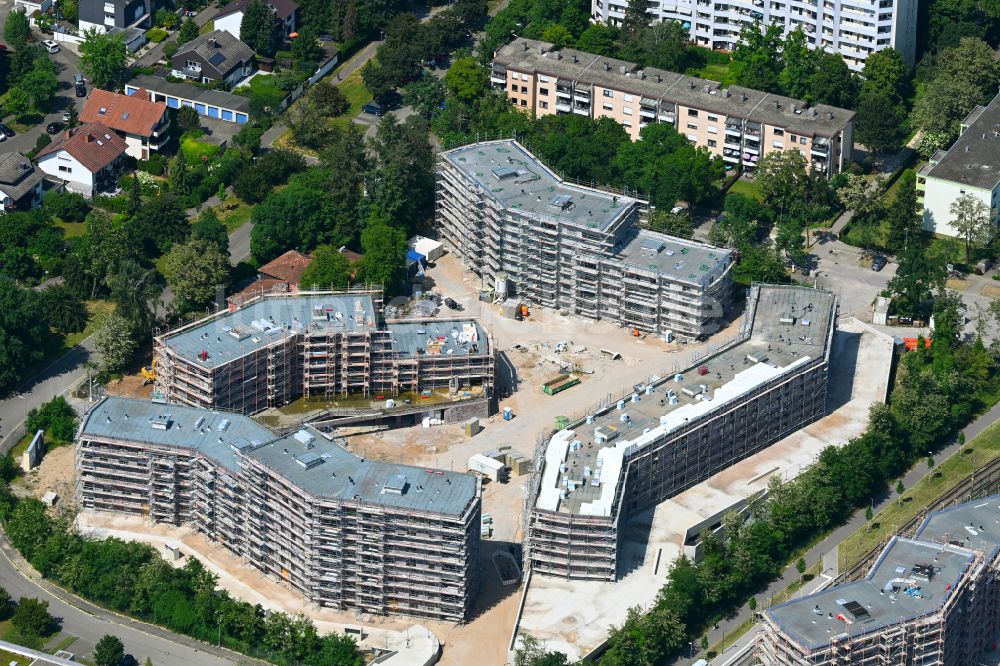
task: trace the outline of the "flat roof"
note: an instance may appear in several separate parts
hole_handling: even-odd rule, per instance
[[[993,190],[1000,182],[1000,94],[985,107],[977,107],[965,120],[966,129],[947,152],[926,174],[927,176],[983,189]]]
[[[712,283],[725,272],[733,260],[733,254],[731,250],[716,247],[695,241],[683,239],[652,231],[642,230],[629,235],[625,244],[618,249],[615,258],[626,264],[643,268],[668,276],[677,281],[692,282],[704,286]]]
[[[936,612],[945,604],[967,569],[975,560],[975,553],[967,549],[920,540],[895,537],[881,554],[871,572],[862,580],[841,585],[776,606],[766,611],[773,621],[795,642],[813,649],[822,648],[841,636],[858,636]]]
[[[203,88],[186,83],[168,81],[164,78],[148,75],[139,75],[127,81],[125,85],[136,88],[143,88],[149,91],[173,97],[188,99],[227,109],[250,114],[251,108],[249,98],[221,90]]]
[[[393,322],[387,325],[387,329],[391,332],[394,350],[402,357],[410,357],[420,355],[445,355],[464,356],[489,353],[488,338],[485,331],[474,319],[457,319],[455,320],[432,320],[424,322]]]
[[[471,144],[442,153],[443,157],[468,178],[474,181],[503,207],[526,215],[584,228],[607,230],[639,203],[637,199],[565,182],[513,139],[496,141]]]
[[[335,330],[350,332],[366,331],[377,327],[377,315],[371,295],[364,293],[323,293],[319,294],[283,294],[265,297],[247,306],[206,318],[174,333],[167,333],[160,336],[164,343],[185,359],[199,362],[205,367],[214,368],[247,354],[262,346],[308,331]],[[207,358],[201,362],[200,355],[207,352]]]
[[[612,516],[616,498],[615,490],[628,453],[651,444],[667,433],[682,427],[690,420],[720,409],[752,392],[761,385],[827,354],[837,299],[831,292],[802,286],[759,285],[756,300],[748,303],[748,320],[744,324],[745,337],[703,358],[674,376],[655,379],[650,385],[637,387],[631,398],[593,417],[593,423],[581,423],[572,428],[559,431],[548,442],[540,491],[535,505],[537,509],[598,516]]]
[[[915,533],[915,537],[942,543],[949,543],[975,549],[990,551],[1000,544],[1000,494],[930,513],[924,520]]]
[[[631,62],[568,48],[560,49],[550,43],[520,37],[496,51],[494,62],[513,69],[543,73],[563,79],[631,92],[653,100],[661,100],[718,113],[727,117],[738,118],[779,126],[803,135],[831,136],[848,125],[855,116],[854,111],[822,104],[810,106],[804,101],[738,86],[723,87],[717,82],[650,67],[642,68]]]
[[[192,449],[214,460],[233,474],[238,474],[234,447],[316,498],[345,501],[362,501],[369,504],[459,516],[478,495],[478,481],[473,475],[369,460],[357,456],[311,427],[281,437],[245,416],[176,405],[167,405],[111,395],[94,406],[86,415],[80,429],[81,437],[108,437],[169,447]]]

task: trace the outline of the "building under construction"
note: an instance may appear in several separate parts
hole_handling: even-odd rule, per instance
[[[980,657],[995,645],[1000,599],[997,581],[1000,564],[1000,495],[929,514],[912,538],[893,537],[864,579],[840,585],[771,608],[760,614],[762,619],[755,647],[755,663],[770,665],[905,666],[931,664],[962,666],[981,663]]]
[[[488,334],[476,321],[468,319],[384,322],[380,317],[381,291],[356,290],[343,292],[305,292],[265,294],[155,337],[156,394],[167,402],[251,414],[283,405],[298,397],[395,396],[429,390],[448,389],[454,394],[465,388],[475,388],[488,397],[494,378],[494,350]]]
[[[513,139],[472,144],[439,155],[436,196],[436,218],[445,244],[500,297],[511,295],[543,306],[663,336],[669,333],[684,338],[700,338],[716,331],[731,297],[733,256],[731,251],[638,228],[643,200],[565,182]]]
[[[527,533],[526,561],[534,572],[576,579],[615,580],[619,577],[618,554],[625,521],[631,513],[651,507],[705,480],[825,415],[828,365],[837,315],[837,297],[829,292],[800,286],[755,285],[749,292],[745,317],[738,337],[715,352],[646,385],[634,387],[633,392],[557,432],[537,449],[526,501]]]
[[[280,437],[245,416],[109,396],[89,410],[79,430],[76,447],[78,502],[86,509],[131,514],[174,525],[189,524],[270,577],[288,584],[318,606],[383,615],[399,614],[452,622],[465,620],[479,585],[478,555],[481,520],[481,488],[475,476],[360,459],[318,431],[308,428]]]

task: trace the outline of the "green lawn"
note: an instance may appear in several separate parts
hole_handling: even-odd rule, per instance
[[[696,71],[696,76],[714,81],[721,82],[724,80],[729,70],[729,64],[712,64],[710,63]]]
[[[199,31],[199,35],[203,35],[208,33],[214,31],[214,20],[211,20],[201,27]]]
[[[28,666],[32,660],[28,658],[5,651],[0,650],[0,663],[4,666]]]
[[[962,451],[941,462],[912,488],[905,491],[902,497],[903,501],[894,501],[873,517],[873,529],[862,528],[840,543],[839,558],[842,570],[857,562],[863,555],[883,542],[909,520],[922,512],[929,503],[956,485],[959,481],[987,463],[1000,457],[1000,424],[995,424],[964,446]]]
[[[360,113],[363,106],[372,100],[372,95],[365,86],[359,69],[342,81],[338,82],[335,79],[331,82],[336,84],[344,94],[350,104],[349,110],[333,120],[334,124],[341,124],[345,125],[351,122]]]
[[[757,200],[763,202],[764,198],[757,184],[749,181],[744,178],[740,178],[731,186],[727,193],[740,193],[744,195]]]
[[[239,201],[239,205],[235,208],[230,210],[217,210],[217,214],[220,221],[225,227],[227,232],[231,233],[249,221],[254,206]]]
[[[64,233],[64,237],[68,239],[81,236],[85,234],[87,229],[87,225],[86,221],[80,222],[67,222],[57,217],[54,220],[54,225],[62,229]]]

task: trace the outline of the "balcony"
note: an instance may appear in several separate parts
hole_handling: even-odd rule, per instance
[[[727,123],[725,131],[726,135],[730,136],[741,137],[743,133],[742,127],[740,125],[732,124]]]

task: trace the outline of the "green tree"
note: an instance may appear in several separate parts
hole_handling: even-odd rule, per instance
[[[179,309],[184,310],[197,308],[208,304],[215,295],[217,287],[226,286],[231,266],[227,256],[222,253],[217,243],[194,238],[182,244],[175,244],[167,254],[163,266],[163,275],[179,300]]]
[[[911,169],[906,169],[900,177],[895,197],[887,210],[886,217],[889,225],[887,239],[887,246],[896,253],[900,253],[910,241],[918,242],[921,227],[919,217],[920,207],[917,200],[915,172]]]
[[[902,496],[905,491],[905,488],[902,480],[899,480],[894,488],[896,492],[900,503],[902,502]]]
[[[812,97],[812,82],[818,71],[818,59],[821,52],[810,48],[805,33],[799,28],[789,33],[785,38],[782,49],[782,55],[783,67],[779,75],[779,84],[784,94],[799,99]]]
[[[110,90],[117,90],[125,79],[128,65],[128,51],[121,37],[116,35],[91,30],[86,32],[84,40],[80,45],[80,65],[91,80],[94,87]]]
[[[252,48],[259,54],[269,57],[273,55],[276,47],[275,30],[275,21],[272,13],[265,0],[252,0],[245,9],[241,24],[240,32],[241,40]]]
[[[322,80],[313,85],[308,94],[309,98],[325,116],[333,117],[338,116],[346,112],[349,108],[350,104],[343,92],[339,87],[326,80]]]
[[[155,12],[154,18],[156,25],[169,31],[176,29],[180,21],[177,13],[165,8],[161,8]]]
[[[16,49],[22,48],[31,39],[31,31],[28,17],[24,10],[16,9],[8,13],[4,29],[4,35],[5,39],[9,45]]]
[[[193,40],[199,36],[199,27],[192,17],[188,17],[184,19],[177,37],[177,41],[178,45],[183,45]]]
[[[686,211],[676,214],[662,209],[656,211],[651,217],[649,223],[650,229],[673,236],[684,238],[689,238],[693,237],[693,229],[690,218]]]
[[[567,28],[559,24],[552,24],[545,29],[541,36],[542,41],[550,42],[560,48],[569,47],[573,46],[575,40],[572,34]]]
[[[857,78],[847,65],[840,53],[831,53],[823,52],[818,54],[816,68],[809,80],[810,98],[816,103],[851,109],[855,107],[858,90],[858,83]]]
[[[81,222],[86,218],[89,208],[83,196],[79,194],[55,189],[51,189],[44,194],[43,201],[44,210],[66,222]]]
[[[745,25],[741,30],[738,43],[732,54],[731,62],[727,78],[727,82],[767,92],[781,93],[780,74],[784,67],[781,51],[783,26],[776,24],[763,25],[759,24]]]
[[[951,226],[960,234],[965,243],[965,252],[967,259],[971,261],[971,249],[983,246],[991,239],[994,228],[991,219],[989,207],[978,197],[971,193],[964,193],[952,201],[949,210],[952,216]]]
[[[109,634],[105,634],[98,642],[95,647],[93,657],[96,666],[119,666],[125,656],[124,646],[122,642],[118,637]]]
[[[939,133],[952,139],[958,135],[961,121],[978,105],[987,103],[995,96],[1000,79],[1000,69],[994,49],[982,40],[966,37],[955,47],[942,52],[939,67],[935,77],[929,82],[918,96],[912,114],[913,123],[924,132]]]
[[[152,258],[168,251],[173,243],[183,241],[190,232],[190,226],[184,209],[177,197],[170,193],[162,194],[148,199],[142,210],[132,220],[133,230],[137,238],[143,242],[147,255]],[[179,152],[178,159],[182,159],[183,152]]]
[[[856,139],[878,156],[898,147],[903,137],[904,113],[901,106],[884,93],[870,93],[862,92],[856,112]]]
[[[621,25],[621,34],[624,40],[628,40],[636,38],[639,34],[648,24],[650,19],[647,13],[649,3],[645,0],[628,0]]]
[[[807,567],[804,557],[799,557],[796,562],[795,567],[797,571],[800,575],[804,574]]]
[[[920,243],[913,242],[908,244],[898,259],[898,266],[896,274],[890,281],[887,287],[894,300],[894,307],[901,315],[918,317],[926,313],[927,305],[934,289],[943,285],[945,276],[943,262],[936,261],[926,256]]]
[[[9,90],[4,97],[3,104],[4,111],[12,115],[16,118],[22,118],[28,113],[31,107],[31,99],[28,93],[22,87],[14,87]]]
[[[861,74],[862,82],[860,94],[864,96],[879,95],[886,97],[895,105],[900,103],[907,97],[908,75],[907,67],[900,54],[895,49],[889,48],[876,51],[868,56]]]
[[[412,107],[415,112],[425,119],[430,120],[439,114],[448,92],[448,88],[444,81],[433,75],[425,75],[419,79],[406,85],[403,90],[402,100],[404,104]]]
[[[10,389],[23,378],[22,373],[42,357],[42,346],[38,343],[48,337],[48,321],[40,295],[33,291],[20,288],[10,279],[0,274],[0,390]]]
[[[64,335],[83,331],[87,323],[89,314],[85,303],[72,288],[64,284],[53,284],[48,286],[41,292],[42,300],[49,318],[49,324],[56,332]]]
[[[196,110],[192,107],[182,106],[176,113],[176,121],[178,126],[182,133],[194,130],[199,129],[201,120],[200,116]],[[179,150],[179,154],[183,152]]]
[[[463,102],[471,103],[482,95],[487,86],[487,77],[486,70],[471,56],[455,59],[447,72],[444,79],[450,93]]]
[[[367,225],[361,234],[361,245],[364,256],[357,265],[357,277],[359,282],[382,285],[387,294],[395,294],[400,292],[405,274],[405,260],[407,248],[405,232],[389,223],[380,212],[376,211],[370,217]]]
[[[206,241],[214,243],[218,247],[220,252],[225,255],[229,255],[229,238],[228,233],[225,227],[219,220],[214,210],[210,208],[205,208],[200,214],[196,222],[192,225],[191,232],[192,238]]]
[[[94,338],[95,347],[101,357],[101,368],[104,372],[113,373],[120,371],[130,362],[137,345],[134,336],[132,323],[124,317],[116,313],[111,313],[105,317],[101,325],[95,333]]]
[[[331,133],[329,118],[323,113],[323,109],[308,97],[301,100],[289,110],[286,117],[292,136],[297,144],[314,149],[321,149],[326,145]]]
[[[11,618],[11,625],[24,637],[40,638],[50,635],[56,627],[55,618],[48,612],[49,605],[47,601],[25,597],[21,597]]]
[[[311,254],[312,260],[300,279],[300,285],[318,285],[324,288],[331,288],[339,289],[349,285],[351,277],[351,267],[344,254],[340,252],[338,248],[330,245],[320,245]]]
[[[294,183],[282,190],[273,192],[253,209],[251,218],[254,224],[251,234],[251,252],[255,260],[261,264],[275,258],[287,250],[296,248],[306,251],[320,244],[334,244],[338,246],[347,244],[352,238],[351,220],[339,220],[333,216],[334,204],[321,190],[301,184]]]
[[[588,26],[576,41],[576,48],[584,52],[607,56],[615,56],[619,50],[618,40],[619,36],[619,28],[602,23],[595,23]]]
[[[53,68],[45,66],[40,66],[35,68],[21,79],[20,85],[21,89],[28,94],[35,109],[44,113],[51,109],[59,83]]]
[[[317,30],[313,27],[307,25],[298,31],[298,36],[293,39],[292,44],[292,54],[297,66],[301,67],[304,63],[308,63],[311,68],[323,58],[323,51],[319,44]]]
[[[33,433],[39,430],[44,430],[51,441],[64,442],[71,442],[74,438],[78,422],[77,414],[62,395],[58,395],[40,406],[30,410],[25,420],[25,428],[28,433]]]

